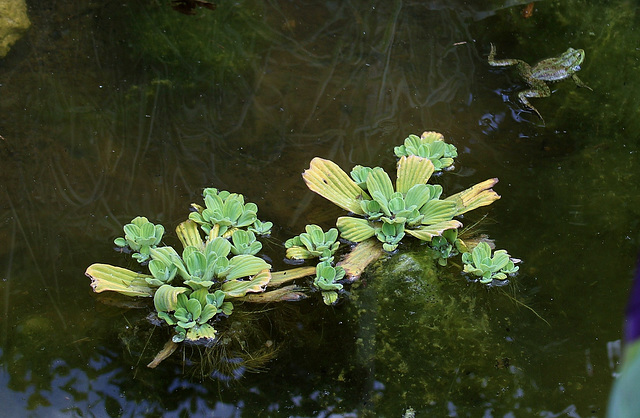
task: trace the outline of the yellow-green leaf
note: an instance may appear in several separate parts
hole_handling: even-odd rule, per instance
[[[496,177],[477,184],[463,191],[449,197],[445,200],[456,202],[457,208],[456,216],[482,206],[488,205],[501,198],[496,192],[491,189],[498,181]]]
[[[277,287],[290,281],[300,278],[314,275],[317,269],[313,266],[308,266],[306,267],[300,267],[282,271],[274,272],[271,273],[271,279],[268,284],[268,287]]]
[[[261,271],[271,267],[267,262],[260,258],[250,255],[236,255],[229,262],[229,269],[224,274],[224,278],[231,280],[250,276],[256,274]]]
[[[462,227],[462,223],[456,220],[451,220],[444,222],[440,222],[432,225],[424,226],[414,229],[405,229],[405,232],[421,240],[426,241],[430,241],[435,236],[442,235],[443,232],[449,229],[454,229]]]
[[[320,195],[340,207],[356,214],[363,215],[364,213],[359,203],[361,199],[370,199],[366,192],[359,187],[338,165],[331,161],[316,157],[311,161],[309,169],[305,170],[302,175],[305,182],[310,190]]]
[[[248,293],[258,293],[264,291],[271,278],[271,274],[268,269],[264,269],[249,280],[231,280],[223,283],[221,289],[227,297],[235,298],[244,296]]]
[[[85,274],[92,280],[91,285],[95,293],[99,293],[105,291],[114,291],[128,296],[151,297],[154,293],[154,288],[150,286],[145,280],[145,278],[152,278],[154,276],[137,273],[124,268],[103,264],[94,264],[87,268]]]
[[[191,220],[187,220],[179,224],[176,230],[177,235],[184,248],[188,246],[193,246],[199,249],[204,249],[204,243],[200,234],[197,223]]]
[[[297,288],[294,284],[270,291],[254,294],[247,294],[242,300],[243,302],[258,303],[265,303],[287,301],[298,301],[306,298],[308,296],[302,292],[296,290]]]
[[[202,325],[197,325],[187,331],[186,336],[186,340],[195,341],[203,339],[207,339],[214,340],[217,332],[214,327],[208,324],[200,324]]]
[[[403,157],[398,162],[397,169],[396,191],[397,191],[405,195],[410,188],[417,184],[426,184],[435,170],[433,163],[428,159],[415,156]]]
[[[455,202],[446,200],[439,200],[433,199],[428,202],[420,209],[420,213],[424,215],[421,223],[425,225],[429,225],[451,220],[457,214]]]
[[[349,281],[352,282],[358,279],[364,271],[368,265],[380,258],[384,252],[381,243],[376,240],[366,240],[366,241],[358,243],[352,251],[340,262],[337,265],[343,268]]]

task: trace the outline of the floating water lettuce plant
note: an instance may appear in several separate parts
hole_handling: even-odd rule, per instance
[[[490,204],[501,197],[491,189],[499,180],[491,179],[441,200],[443,190],[440,185],[426,184],[436,169],[431,159],[415,155],[403,156],[398,160],[395,186],[387,173],[381,167],[371,168],[357,166],[352,170],[350,178],[341,168],[331,161],[318,158],[313,159],[309,168],[303,174],[303,178],[310,189],[342,208],[360,217],[347,216],[338,218],[336,225],[342,238],[354,242],[361,242],[375,236],[382,243],[385,251],[394,251],[406,233],[424,241],[430,242],[433,237],[442,235],[445,231],[459,228],[463,224],[453,218],[476,208]],[[423,138],[431,138],[430,133],[424,133]]]
[[[263,259],[255,255],[263,248],[251,227],[262,233],[267,233],[273,225],[257,220],[257,206],[252,203],[245,203],[242,195],[205,188],[204,194],[206,209],[193,204],[198,212],[191,213],[190,219],[180,224],[175,230],[183,248],[181,255],[171,246],[158,247],[164,233],[164,227],[153,224],[143,217],[137,217],[124,227],[125,237],[116,239],[115,243],[134,252],[133,257],[147,265],[150,274],[139,273],[124,268],[102,264],[92,264],[85,273],[92,279],[92,286],[95,292],[114,291],[128,296],[153,297],[158,317],[174,328],[173,343],[185,341],[210,343],[215,339],[216,331],[211,322],[218,315],[231,315],[233,307],[232,301],[249,299],[250,294],[262,293],[263,297],[252,301],[267,302],[302,299],[305,295],[292,287],[266,291],[272,277],[269,264]],[[272,287],[280,286],[299,277],[309,275],[309,271],[302,268],[282,272]],[[198,226],[207,234],[203,239]]]
[[[490,245],[482,241],[470,252],[463,253],[462,258],[464,265],[464,272],[465,272],[477,277],[481,284],[492,284],[494,280],[502,281],[506,280],[508,275],[513,275],[518,271],[519,267],[514,265],[520,260],[511,258],[506,250],[496,250],[493,254]]]

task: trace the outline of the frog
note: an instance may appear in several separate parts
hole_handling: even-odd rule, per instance
[[[515,66],[519,74],[529,86],[531,88],[518,92],[518,98],[523,104],[535,112],[544,125],[544,119],[538,110],[529,102],[528,98],[548,97],[552,94],[546,82],[553,82],[571,78],[577,86],[593,90],[577,77],[576,72],[580,70],[585,57],[585,53],[583,49],[575,49],[570,47],[563,53],[556,57],[545,59],[540,61],[532,67],[527,63],[518,59],[505,59],[495,60],[496,50],[495,45],[491,44],[491,50],[488,59],[488,63],[492,66]]]

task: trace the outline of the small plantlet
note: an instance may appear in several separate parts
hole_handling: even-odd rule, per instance
[[[485,242],[480,242],[471,252],[467,252],[462,255],[462,260],[464,264],[464,272],[477,277],[480,282],[484,284],[492,284],[494,280],[503,281],[507,279],[508,275],[513,275],[518,271],[519,267],[514,265],[521,260],[511,258],[506,250],[496,250],[492,255],[492,251],[489,245]]]
[[[306,232],[299,235],[286,241],[285,246],[287,250],[286,257],[292,259],[308,259],[317,257],[322,261],[327,261],[332,262],[334,253],[339,248],[338,235],[338,230],[334,228],[329,229],[326,233],[318,225],[308,225],[304,228]]]
[[[333,305],[337,300],[338,296],[337,292],[343,289],[343,284],[338,283],[345,275],[345,270],[341,267],[333,267],[330,262],[325,261],[318,264],[316,268],[316,276],[314,280],[314,286],[318,288],[322,292],[323,300],[326,305]]]
[[[256,204],[252,203],[245,203],[243,195],[224,191],[219,191],[214,188],[206,188],[203,192],[205,207],[194,204],[191,206],[197,211],[190,214],[189,218],[200,225],[204,232],[209,235],[213,231],[214,236],[231,236],[235,230],[241,228],[247,228],[263,235],[269,234],[271,223],[263,223],[258,220],[257,215],[258,208]]]
[[[457,149],[454,145],[446,143],[442,134],[434,132],[425,132],[419,137],[415,135],[410,135],[405,140],[403,145],[394,148],[395,155],[399,157],[414,155],[428,159],[433,163],[435,171],[451,168],[455,158],[457,157]]]
[[[160,244],[165,230],[162,225],[155,225],[148,221],[147,217],[137,217],[123,227],[126,236],[117,238],[113,241],[118,247],[130,249],[134,254],[131,256],[140,263],[144,263],[148,261],[150,254],[150,250]]]
[[[223,313],[227,316],[231,314],[233,307],[230,302],[225,302],[225,293],[219,290],[211,294],[204,288],[191,292],[187,288],[181,287],[176,288],[168,285],[163,285],[155,292],[154,303],[159,318],[164,320],[169,325],[174,327],[175,333],[171,340],[176,343],[186,340],[195,342],[201,340],[214,340],[217,331],[208,322],[218,314]]]

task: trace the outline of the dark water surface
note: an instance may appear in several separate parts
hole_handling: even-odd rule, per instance
[[[216,416],[400,416],[411,406],[418,416],[602,416],[618,358],[615,350],[638,246],[640,213],[638,135],[640,131],[639,10],[635,1],[539,1],[528,19],[521,16],[522,5],[503,7],[496,2],[309,1],[305,2],[241,0],[188,16],[172,10],[168,1],[28,2],[32,27],[0,63],[0,238],[2,320],[0,331],[0,402],[6,416],[121,416],[206,414]],[[203,186],[239,192],[260,206],[260,217],[277,225],[265,248],[276,268],[282,268],[283,242],[312,221],[328,228],[341,212],[307,190],[300,176],[314,156],[332,159],[347,169],[357,164],[394,169],[392,150],[410,133],[438,130],[460,150],[455,171],[438,179],[450,194],[490,177],[501,179],[495,189],[503,198],[491,206],[482,229],[524,264],[510,291],[545,320],[519,304],[491,299],[499,290],[468,285],[454,268],[446,269],[461,298],[474,291],[491,312],[481,319],[489,331],[453,321],[448,346],[454,347],[441,368],[426,367],[436,346],[428,324],[409,318],[412,313],[428,315],[412,298],[378,299],[378,317],[358,316],[358,309],[372,297],[365,289],[352,301],[328,309],[315,299],[257,314],[255,340],[268,339],[279,345],[277,356],[259,373],[248,373],[235,382],[198,378],[185,360],[198,354],[182,350],[154,371],[145,367],[166,340],[165,330],[137,334],[147,310],[118,307],[92,293],[83,271],[95,261],[126,266],[129,260],[110,250],[123,225],[139,214],[171,230],[186,217],[190,202],[199,202]],[[594,90],[577,89],[570,80],[552,85],[553,96],[531,101],[545,118],[546,126],[516,101],[516,92],[524,87],[514,70],[487,65],[490,42],[496,44],[499,58],[519,58],[531,63],[575,47],[587,51],[579,77]],[[398,333],[385,345],[367,346],[368,324],[378,321],[381,328],[398,323]],[[475,354],[486,356],[485,367],[474,370],[444,364],[459,357],[461,365]],[[489,346],[471,347],[454,327],[468,328]],[[468,387],[471,376],[486,383]],[[366,349],[375,351],[367,362]]]

